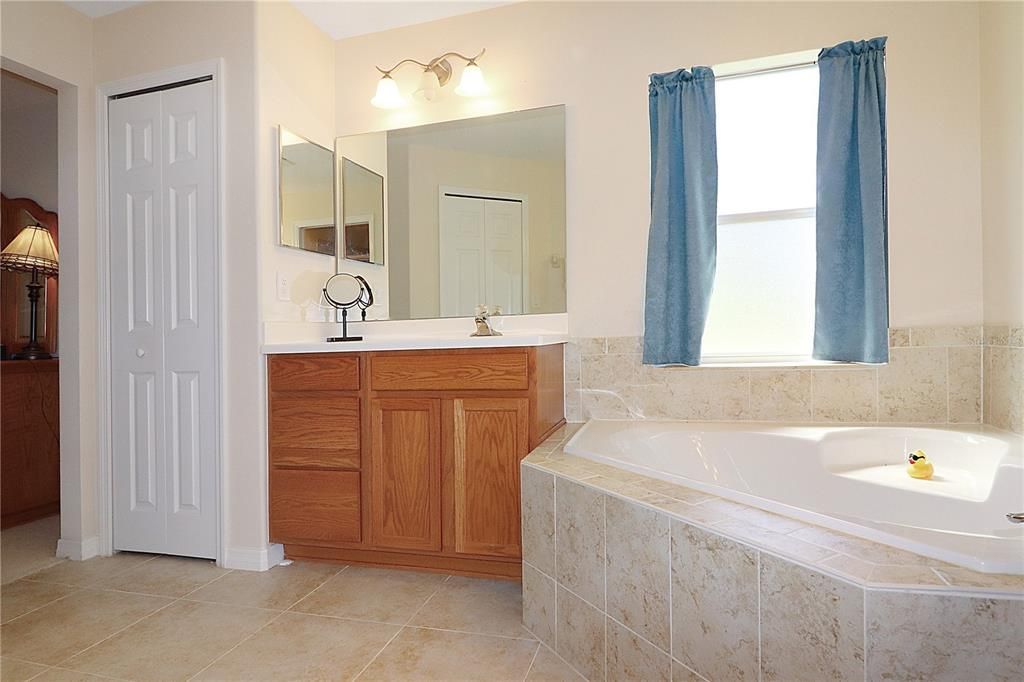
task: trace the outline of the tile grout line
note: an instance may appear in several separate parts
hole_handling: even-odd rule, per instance
[[[542,646],[541,642],[537,639],[537,646],[535,649],[533,656],[530,661],[530,663],[527,667],[523,678],[523,682],[526,682],[532,670]]]
[[[451,577],[450,573],[442,580],[431,594],[413,613],[405,622],[403,625],[398,626],[398,630],[387,641],[381,648],[360,670],[357,674],[352,677],[353,682],[359,679],[362,674],[370,667],[391,644],[409,625],[432,598],[439,592],[441,588]]]
[[[179,601],[179,599],[172,599],[168,603],[144,615],[89,646],[61,660],[52,667],[60,667],[65,663],[78,656],[100,645],[118,635],[149,617],[161,612]],[[154,595],[145,595],[151,597]]]
[[[332,578],[345,570],[348,566],[347,565],[331,576],[330,576],[317,586],[282,610],[262,626],[248,636],[243,638],[233,646],[228,649],[190,676],[186,682],[193,680],[242,645],[252,639],[279,619],[293,607],[297,604],[316,591]],[[215,602],[201,602],[197,600],[187,600],[199,603],[217,604],[223,606],[226,604]],[[207,584],[208,585],[226,576],[223,575]],[[241,607],[244,608],[259,608],[257,607]]]

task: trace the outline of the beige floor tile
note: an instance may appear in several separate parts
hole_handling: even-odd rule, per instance
[[[341,569],[337,566],[328,564],[306,563],[296,563],[286,566],[277,566],[265,572],[245,571],[234,571],[189,594],[187,599],[281,610],[286,609],[313,591]]]
[[[3,583],[8,583],[64,561],[56,557],[56,547],[60,534],[60,518],[57,514],[0,531],[0,577]]]
[[[519,582],[460,577],[452,577],[442,585],[415,617],[410,625],[461,631],[479,634],[488,634],[532,639],[532,635],[522,626],[522,590]]]
[[[5,624],[15,618],[52,602],[74,592],[77,588],[65,585],[20,580],[3,585],[0,595],[0,616]]]
[[[533,641],[414,628],[405,628],[380,654],[360,676],[358,680],[445,680],[451,682],[459,680],[522,680],[527,673],[539,644]]]
[[[541,645],[530,669],[525,682],[584,682],[584,678],[570,666],[553,652],[545,646]]]
[[[108,557],[98,557],[84,561],[64,561],[56,565],[28,576],[29,580],[58,583],[77,586],[90,586],[102,580],[107,580],[141,564],[151,560],[154,556],[147,554],[121,552]]]
[[[404,625],[439,587],[445,576],[437,574],[362,567],[349,567],[330,579],[318,589],[293,607],[292,611]]]
[[[199,671],[265,625],[279,613],[268,610],[184,601],[178,601],[99,644],[62,663],[62,667],[121,679],[144,680],[184,680]]]
[[[48,668],[44,665],[37,664],[6,657],[0,658],[0,682],[21,682],[34,677]]]
[[[202,672],[196,679],[203,680],[275,680],[298,679],[306,680],[351,679],[360,672],[400,629],[400,626],[354,621],[295,613],[285,613]]]
[[[217,567],[212,561],[200,559],[166,556],[160,556],[94,585],[98,588],[171,597],[182,597],[220,577],[225,576],[229,571]]]
[[[167,599],[145,595],[137,595],[89,590],[83,590],[36,610],[2,626],[2,651],[4,655],[39,663],[55,664],[105,638],[169,603]]]

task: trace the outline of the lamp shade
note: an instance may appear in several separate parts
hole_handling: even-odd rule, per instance
[[[0,253],[0,268],[7,270],[32,272],[34,270],[46,276],[56,276],[58,272],[58,254],[51,235],[45,227],[37,224],[26,226]]]
[[[478,65],[471,61],[464,69],[458,86],[455,91],[460,96],[472,97],[481,96],[488,94],[489,89],[482,71]]]
[[[390,109],[397,108],[403,106],[405,102],[399,91],[397,84],[389,75],[385,74],[378,83],[375,95],[371,100],[372,105],[379,108]]]
[[[432,70],[428,68],[422,74],[419,86],[413,94],[418,98],[427,101],[433,101],[439,93],[441,86],[438,75]]]

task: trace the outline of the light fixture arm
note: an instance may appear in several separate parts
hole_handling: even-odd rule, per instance
[[[432,69],[448,57],[452,56],[457,57],[465,61],[469,64],[475,64],[477,59],[481,58],[486,52],[486,47],[473,57],[468,57],[457,52],[447,52],[433,59],[428,63],[424,63],[414,59],[409,58],[401,60],[389,69],[385,70],[378,66],[374,66],[379,72],[385,76],[389,76],[396,69],[407,63],[412,63],[416,64],[424,69]]]

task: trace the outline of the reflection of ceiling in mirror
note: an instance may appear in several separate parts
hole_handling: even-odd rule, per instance
[[[303,141],[302,143],[282,146],[282,169],[285,181],[285,192],[312,191],[333,191],[333,162],[333,153],[314,144]]]
[[[390,131],[388,135],[388,144],[418,144],[477,154],[515,158],[526,158],[562,161],[565,152],[564,127],[564,109],[559,106],[498,115],[468,119]]]

